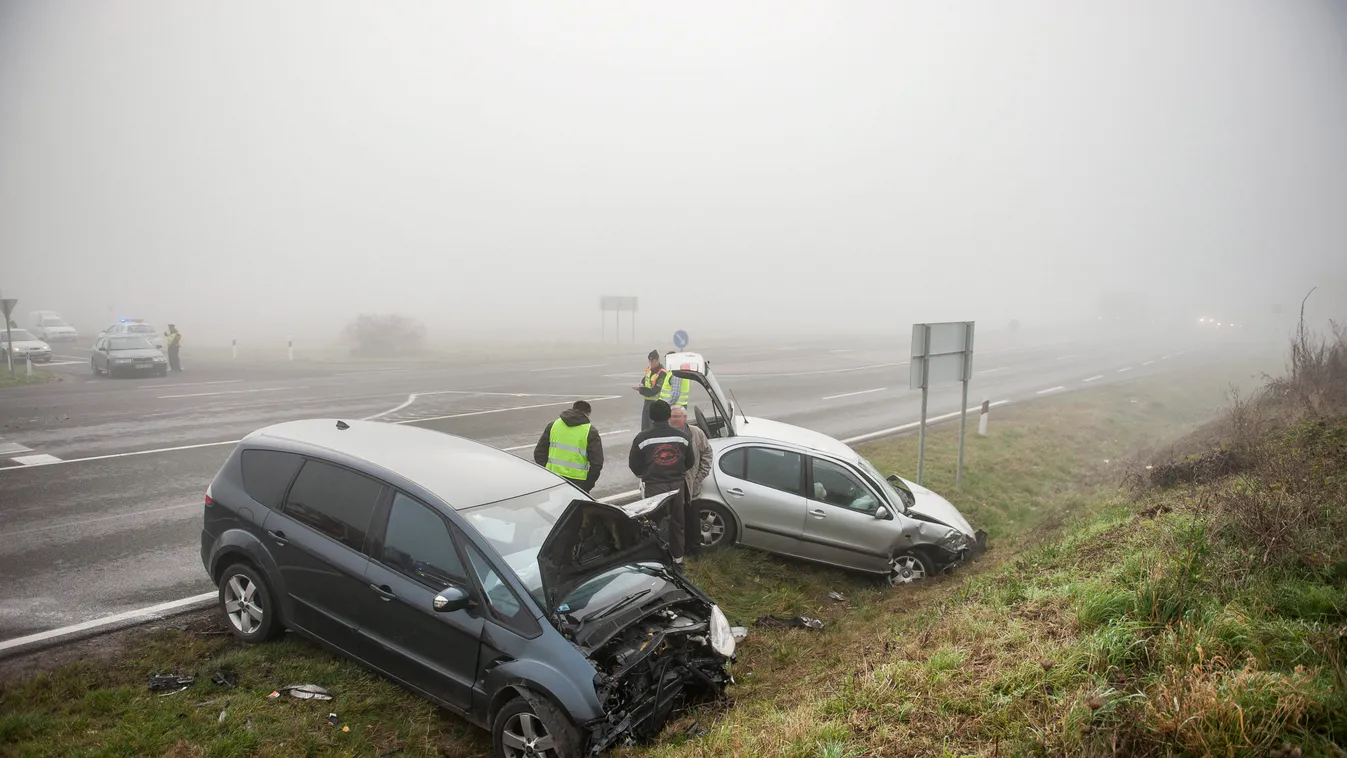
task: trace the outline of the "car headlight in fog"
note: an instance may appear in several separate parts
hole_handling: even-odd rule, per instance
[[[710,639],[713,649],[719,654],[728,659],[732,657],[735,651],[736,643],[729,622],[721,610],[717,605],[713,605],[710,618]]]

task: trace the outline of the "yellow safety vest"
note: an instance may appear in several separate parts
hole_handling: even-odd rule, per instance
[[[671,406],[680,406],[687,407],[691,390],[691,379],[679,379],[673,376],[671,372],[667,372],[665,380],[660,392],[659,399],[663,400]]]
[[[547,469],[566,478],[583,481],[588,477],[589,465],[587,454],[587,445],[591,424],[587,423],[572,427],[558,418],[550,427]]]
[[[654,385],[654,378],[657,372],[654,370],[647,368],[645,376],[642,382],[642,386],[646,389],[651,389]],[[645,402],[652,402],[658,399],[663,399],[661,391],[661,396],[644,396]],[[668,376],[668,372],[665,372],[665,386],[667,386]]]

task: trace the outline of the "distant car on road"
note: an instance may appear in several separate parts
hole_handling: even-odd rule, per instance
[[[50,346],[27,330],[20,328],[12,328],[8,330],[0,328],[0,362],[7,362],[12,349],[14,361],[18,362],[30,359],[35,362],[50,362],[52,358],[52,352]],[[7,340],[12,337],[13,341],[12,347]]]
[[[162,333],[154,327],[139,319],[121,319],[119,322],[108,327],[101,332],[99,336],[137,336],[145,338],[160,350],[164,350],[166,344]]]
[[[701,546],[705,551],[740,544],[770,552],[885,576],[892,586],[921,580],[984,552],[987,533],[973,529],[953,505],[932,491],[894,475],[884,477],[869,461],[841,442],[819,432],[766,419],[744,417],[727,398],[701,354],[683,353],[666,356],[666,366],[675,377],[692,379],[704,387],[710,400],[709,408],[694,407],[696,421],[710,439],[715,461],[698,499],[692,503],[692,515],[700,525]]]
[[[138,334],[133,336],[100,336],[96,341],[91,359],[91,368],[95,375],[105,374],[112,377],[118,374],[143,375],[152,374],[162,377],[167,375],[168,368],[167,357],[149,341]]]
[[[243,438],[205,492],[201,561],[218,588],[221,613],[235,637],[257,643],[289,629],[314,639],[492,732],[494,757],[580,758],[629,740],[654,737],[686,701],[722,695],[736,644],[726,617],[710,598],[677,571],[655,525],[669,494],[620,507],[595,501],[569,481],[512,455],[472,441],[424,429],[362,421],[306,420],[268,426]]]
[[[78,340],[77,330],[65,323],[60,314],[54,311],[34,311],[29,314],[32,327],[31,331],[39,338],[47,342],[73,342]]]

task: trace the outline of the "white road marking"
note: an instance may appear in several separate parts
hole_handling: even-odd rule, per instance
[[[32,448],[16,443],[10,442],[6,442],[0,439],[0,456],[8,456],[16,454],[31,452]]]
[[[1084,379],[1083,382],[1092,382],[1104,378],[1103,375],[1097,375]]]
[[[1167,360],[1174,356],[1170,354],[1162,356],[1160,360]]]
[[[209,447],[236,444],[241,440],[229,440],[188,445],[126,452],[74,459],[64,459],[30,464],[25,467],[6,467],[0,468],[0,472],[18,470],[25,468],[113,459],[118,458]]]
[[[288,386],[286,387],[264,388],[244,390],[232,390],[159,396],[155,399],[189,398],[200,397],[245,394],[268,392],[298,390],[308,389],[308,386]]]
[[[430,417],[401,420],[390,422],[396,424],[410,424],[492,414],[504,412],[533,409],[571,404],[573,400],[560,401],[530,405],[467,412]],[[594,402],[620,398],[619,394],[600,397],[584,398],[589,402]]]
[[[48,367],[57,366],[80,365],[86,363],[82,360],[78,359],[66,361],[55,361],[44,363],[34,363],[34,367]],[[16,364],[17,367],[20,364]]]
[[[920,427],[920,421],[904,424],[840,440],[845,444],[850,445],[876,438],[890,435],[905,430]],[[961,414],[959,410],[949,413],[927,418],[927,424],[957,417]],[[1009,403],[1009,399],[989,403],[989,408],[1003,405]],[[981,409],[981,404],[967,409],[967,413],[978,413]]]
[[[609,364],[588,364],[586,365],[541,368],[529,369],[530,372],[544,372],[561,371],[603,367],[607,366]]]
[[[570,395],[539,393],[511,393],[463,390],[439,390],[415,393],[410,393],[404,402],[393,408],[366,417],[361,420],[371,421],[397,412],[409,406],[417,399],[421,397],[450,394],[481,396],[528,397],[574,397]]]
[[[1151,365],[1156,361],[1150,360],[1152,361],[1146,361],[1142,362],[1141,366],[1147,366]]]
[[[1066,388],[1061,385],[1037,391],[1036,394],[1041,395],[1063,390]]]
[[[853,352],[853,349],[836,349],[828,351],[831,353],[836,354],[841,354]]]
[[[516,446],[503,448],[504,451],[511,452],[527,449],[534,448],[536,444],[525,444]],[[625,433],[630,432],[630,429],[620,429],[607,432],[600,432],[600,437]]]
[[[868,394],[885,391],[888,387],[881,387],[879,388],[871,389],[823,397],[822,400],[829,400],[841,398]]]
[[[52,354],[54,358],[78,362],[83,363],[82,357],[78,356],[72,356]]]
[[[1076,357],[1077,354],[1071,354],[1069,355],[1061,356],[1054,359],[1058,361],[1066,360],[1071,358]]]
[[[174,387],[195,386],[214,385],[238,383],[244,380],[238,379],[222,380],[195,382],[180,383],[174,382],[164,382],[139,386],[134,389],[140,390],[157,389],[165,387]]]
[[[1133,367],[1129,366],[1130,367],[1125,367],[1117,370],[1117,373],[1122,373],[1127,372],[1133,370]]]
[[[995,368],[976,371],[975,373],[982,374],[987,374],[1007,370],[1010,368],[1005,366]]]
[[[47,454],[35,454],[26,456],[12,457],[12,461],[25,465],[47,464],[57,462],[61,462],[61,458]]]
[[[630,432],[630,429],[620,429],[607,432],[601,432],[599,436],[606,436],[613,435]]]

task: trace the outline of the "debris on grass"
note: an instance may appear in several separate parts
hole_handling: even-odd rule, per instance
[[[755,625],[765,627],[792,628],[804,628],[816,630],[824,629],[824,621],[805,616],[798,616],[790,617],[769,615],[760,617],[755,621]]]
[[[842,593],[835,591],[830,591],[828,594],[829,598],[837,602],[846,602],[846,597]]]
[[[329,725],[336,727],[339,722],[338,715],[334,712],[329,713],[328,720]]]
[[[747,637],[749,633],[747,627],[737,626],[730,629],[732,637],[737,641],[735,642],[741,641]]]
[[[149,678],[148,687],[149,691],[169,695],[184,691],[192,686],[195,681],[195,676],[162,675],[156,674]]]
[[[237,677],[232,671],[220,670],[215,673],[212,678],[212,682],[219,686],[227,688],[234,688],[237,684]]]
[[[307,700],[332,700],[333,696],[328,690],[320,686],[312,684],[303,684],[301,685],[288,685],[273,691],[267,697],[273,699],[278,698],[283,694],[289,694],[292,698]]]

